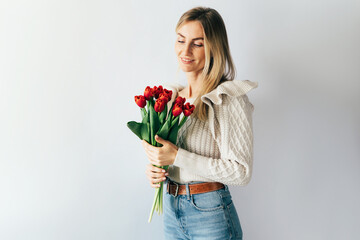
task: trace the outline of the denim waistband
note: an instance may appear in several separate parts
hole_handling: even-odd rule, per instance
[[[167,177],[165,181],[165,182],[167,185],[169,181],[170,181],[179,185],[184,185],[186,186],[187,198],[189,201],[190,197],[189,185],[201,183],[208,183],[206,182],[200,181],[196,181],[188,183],[182,184],[172,180],[171,179]],[[229,190],[228,185],[224,184],[225,188],[225,191],[228,191]],[[221,190],[220,188],[218,191]]]
[[[187,185],[202,183],[207,183],[202,181],[197,181],[186,183],[180,183],[170,179],[171,178],[166,178],[166,182],[170,181],[179,185],[185,185],[189,184]]]

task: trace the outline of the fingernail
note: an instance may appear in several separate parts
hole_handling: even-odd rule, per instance
[[[166,173],[165,172],[165,176],[168,176],[170,174]]]
[[[162,170],[162,172],[165,172],[165,170]]]
[[[164,180],[166,180],[166,177],[161,178]]]

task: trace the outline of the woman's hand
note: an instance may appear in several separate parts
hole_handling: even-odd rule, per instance
[[[173,144],[169,141],[163,139],[156,135],[155,140],[159,143],[163,145],[162,147],[157,147],[153,146],[145,141],[146,140],[142,140],[142,144],[145,150],[147,156],[151,164],[158,166],[163,166],[172,165],[174,162],[177,154],[178,148],[177,146]]]
[[[156,188],[160,187],[160,185],[159,183],[164,181],[168,175],[168,174],[164,169],[153,166],[150,162],[146,167],[146,171],[145,172],[150,182],[151,187]]]

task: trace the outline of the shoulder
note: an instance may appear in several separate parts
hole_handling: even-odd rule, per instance
[[[233,80],[231,81],[227,81],[219,85],[212,91],[202,96],[201,99],[206,104],[215,108],[218,107],[222,107],[226,106],[227,107],[232,105],[234,106],[239,104],[243,105],[248,103],[251,108],[254,106],[250,103],[246,94],[253,89],[258,87],[258,82],[253,82],[249,80]]]

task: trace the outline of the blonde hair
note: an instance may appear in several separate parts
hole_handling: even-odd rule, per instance
[[[203,27],[204,33],[205,63],[201,76],[204,84],[200,90],[200,94],[194,103],[196,106],[193,116],[194,116],[203,121],[207,120],[208,106],[200,100],[201,96],[215,89],[220,84],[226,81],[234,80],[236,72],[230,52],[226,30],[224,22],[220,14],[215,9],[204,7],[195,7],[184,13],[180,18],[176,26],[175,31],[177,32],[182,25],[190,21],[199,21]]]

